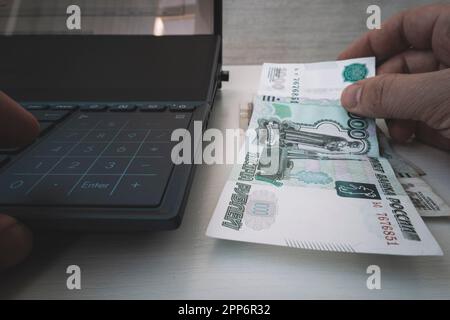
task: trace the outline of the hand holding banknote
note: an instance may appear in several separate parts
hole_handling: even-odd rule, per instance
[[[358,82],[348,87],[343,93],[341,99],[342,105],[348,110],[356,114],[376,118],[387,118],[391,136],[399,142],[403,142],[415,135],[418,139],[424,142],[446,150],[450,150],[450,92],[449,88],[450,78],[450,4],[422,7],[402,12],[393,17],[383,24],[381,29],[372,31],[358,39],[339,55],[339,59],[346,59],[370,56],[375,56],[379,65],[377,72],[378,76]]]
[[[423,187],[418,171],[398,160],[396,166],[406,173],[411,172],[416,180],[403,183],[409,188],[409,194],[404,190],[388,160],[382,156],[388,154],[392,160],[395,156],[385,146],[383,155],[379,153],[375,121],[346,111],[339,102],[343,90],[350,84],[375,76],[375,58],[368,57],[355,59],[306,64],[285,64],[267,63],[263,65],[258,92],[254,100],[254,109],[246,135],[246,142],[228,180],[225,185],[207,231],[207,235],[216,238],[284,246],[311,250],[406,255],[443,255],[441,250],[419,215],[409,195],[423,201],[431,192]],[[434,207],[428,211],[438,212]]]

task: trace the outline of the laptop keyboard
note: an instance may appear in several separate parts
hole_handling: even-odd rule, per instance
[[[55,105],[51,106],[32,104],[25,106],[41,123],[41,133],[44,137],[28,148],[24,155],[20,155],[0,174],[0,205],[85,206],[103,206],[148,207],[157,206],[160,202],[174,166],[171,160],[171,149],[177,143],[171,141],[171,133],[176,128],[188,128],[195,104],[128,104],[86,104],[81,106],[67,105]],[[0,166],[7,164],[11,156],[21,151],[16,149],[0,150]]]

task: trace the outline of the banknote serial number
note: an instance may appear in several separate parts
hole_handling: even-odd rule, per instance
[[[291,99],[291,103],[299,103],[300,101],[300,78],[294,78],[292,84],[292,90]]]
[[[299,103],[300,101],[300,70],[297,68],[294,69],[294,73],[293,75],[294,77],[292,81],[291,96],[291,103]]]
[[[385,213],[377,213],[377,218],[381,227],[384,237],[386,241],[387,245],[399,245],[394,229],[391,223],[387,214]]]

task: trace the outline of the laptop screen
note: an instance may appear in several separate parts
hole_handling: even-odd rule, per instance
[[[128,35],[132,34],[147,35],[181,35],[214,34],[214,0],[76,0],[0,0],[0,32],[7,35],[20,34],[64,34],[71,33],[93,35]]]
[[[214,66],[217,62],[218,36],[214,34],[214,4],[219,1],[207,0],[77,0],[77,7],[71,7],[72,0],[0,0],[0,30],[4,31],[0,38],[0,89],[20,101],[112,101],[206,100],[208,94]]]

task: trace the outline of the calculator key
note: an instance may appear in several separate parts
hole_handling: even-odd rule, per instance
[[[92,130],[83,140],[83,142],[109,142],[116,136],[117,132],[112,130]]]
[[[195,109],[195,107],[194,105],[182,104],[173,104],[169,106],[170,111],[185,111],[183,112],[191,111]]]
[[[101,157],[96,160],[94,164],[88,172],[89,175],[94,174],[122,174],[126,169],[131,159],[132,158],[128,158],[122,157],[124,158],[114,157]]]
[[[136,106],[131,104],[117,104],[119,105],[114,105],[110,106],[109,110],[115,112],[129,112],[134,111],[136,110]]]
[[[193,113],[178,112],[180,113],[169,113],[170,117],[166,120],[164,122],[164,126],[163,124],[162,128],[173,128],[171,129],[180,128],[187,128],[190,122],[191,117]]]
[[[25,109],[29,110],[27,111],[40,110],[47,110],[49,106],[48,105],[32,104],[30,105],[25,105]]]
[[[168,130],[156,129],[154,130],[150,130],[150,132],[147,136],[146,141],[149,142],[170,142],[171,140],[171,138],[172,130]]]
[[[172,116],[171,120],[177,120],[179,122],[185,122],[185,123],[189,121],[191,116],[190,114],[176,114]]]
[[[124,130],[141,130],[162,129],[183,128],[187,128],[189,124],[192,113],[183,113],[158,113],[156,114],[140,113],[137,115],[141,115],[141,118],[133,119],[128,122]]]
[[[148,118],[148,114],[143,114],[144,117],[140,119],[133,119],[129,121],[128,122],[124,128],[124,130],[130,131],[135,130],[142,130],[147,131],[153,128],[158,126],[158,121],[161,121],[161,119],[154,119]]]
[[[157,206],[161,201],[168,179],[158,175],[153,176],[124,176],[120,181],[114,191],[111,201],[114,205],[119,205],[152,206]]]
[[[52,135],[52,139],[53,141],[64,142],[77,142],[81,140],[86,134],[86,131],[63,131],[59,130],[61,131],[56,132]]]
[[[111,143],[102,155],[103,156],[132,156],[135,154],[138,149],[140,145],[139,143]]]
[[[148,157],[146,156],[155,157],[170,157],[171,151],[173,144],[165,143],[151,143],[145,142],[147,143],[143,143],[138,153],[137,154],[138,157]],[[168,158],[167,161],[170,161],[170,158]]]
[[[159,112],[163,111],[167,108],[165,105],[155,104],[141,104],[139,105],[138,106],[139,110],[145,112]]]
[[[84,111],[89,111],[96,112],[105,111],[107,110],[107,106],[106,105],[98,104],[89,104],[91,105],[87,105],[81,106],[81,110]]]
[[[76,184],[80,177],[79,175],[47,175],[28,192],[30,200],[34,203],[39,204],[65,204],[68,200],[67,195],[72,188]]]
[[[130,174],[137,175],[135,174],[144,175],[159,175],[163,177],[165,176],[168,177],[173,167],[169,159],[163,158],[150,158],[147,157],[143,158],[134,158],[131,162],[125,174]]]
[[[32,176],[22,176],[14,175],[12,178],[14,179],[6,179],[7,187],[10,190],[24,190],[28,188],[29,186],[30,188],[33,186],[33,182],[37,181],[38,176],[33,178]]]
[[[47,121],[54,122],[59,121],[66,117],[70,113],[66,111],[51,111],[39,110],[37,111],[30,111],[33,115],[38,121]]]
[[[139,142],[143,141],[148,131],[144,130],[125,130],[121,132],[120,133],[115,140],[118,142]]]
[[[2,176],[0,180],[0,203],[2,204],[23,203],[29,190],[31,190],[41,177],[40,175],[24,175],[7,174]]]
[[[108,120],[103,120],[94,128],[97,130],[120,130],[127,122],[126,120],[120,119],[116,116],[121,116],[116,114],[115,117],[108,117]]]
[[[113,191],[117,181],[120,177],[120,175],[87,175],[79,181],[77,185],[72,188],[68,193],[69,196],[68,201],[80,204],[109,204],[111,196],[110,195]]]
[[[33,156],[50,157],[62,156],[69,152],[71,148],[73,148],[75,144],[74,143],[56,142],[52,142],[44,141],[44,142],[38,145],[37,146],[37,147],[33,149],[31,153]]]
[[[77,115],[64,124],[64,129],[67,130],[90,130],[94,129],[99,125],[100,121],[101,120],[97,118],[92,116],[92,114],[84,113],[82,113]]]
[[[93,164],[94,160],[93,158],[66,157],[59,161],[59,162],[55,168],[49,174],[84,174],[89,168]]]
[[[8,162],[10,158],[8,156],[4,156],[0,155],[0,167]]]
[[[69,104],[62,104],[60,105],[54,105],[49,108],[52,110],[58,110],[73,111],[77,109],[78,109],[78,107],[77,105]]]
[[[40,136],[44,135],[47,131],[51,129],[54,125],[52,122],[41,122],[39,123],[40,127]]]
[[[79,143],[69,154],[69,156],[87,156],[91,157],[100,155],[105,149],[107,145],[107,143]]]
[[[13,172],[17,174],[44,174],[50,171],[56,164],[60,158],[58,157],[41,157],[25,156],[25,157],[14,163],[9,172]]]

